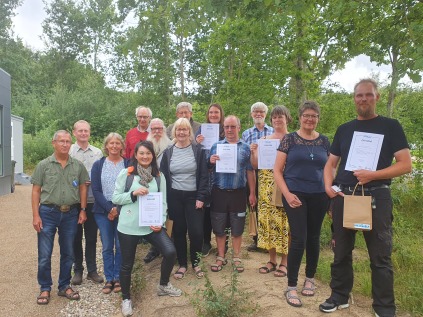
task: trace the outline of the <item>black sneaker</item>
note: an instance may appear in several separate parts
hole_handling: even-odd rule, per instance
[[[248,246],[247,249],[248,251],[253,252],[258,251],[258,248],[256,243],[254,242]]]
[[[159,257],[160,253],[154,248],[151,248],[143,260],[147,264],[151,262],[158,257]]]
[[[212,248],[211,244],[209,243],[204,243],[202,247],[202,253],[203,257],[204,257],[208,256]]]
[[[340,304],[334,301],[330,298],[328,298],[325,302],[319,305],[319,310],[326,313],[330,313],[336,311],[337,309],[341,310],[342,309],[348,308],[349,306],[348,302],[344,304]]]

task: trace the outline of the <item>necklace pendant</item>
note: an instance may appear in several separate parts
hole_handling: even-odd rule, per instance
[[[314,154],[313,153],[309,153],[311,154],[308,156],[310,156],[313,161],[314,159]]]

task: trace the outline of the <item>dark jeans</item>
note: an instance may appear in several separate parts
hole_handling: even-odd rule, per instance
[[[328,196],[324,193],[311,194],[296,192],[292,192],[302,201],[302,206],[295,208],[291,208],[283,196],[283,203],[288,219],[291,235],[291,241],[288,253],[288,286],[297,286],[298,278],[298,274],[305,249],[306,251],[306,267],[305,269],[306,277],[313,278],[316,272],[320,250],[320,235],[322,223],[329,206],[329,201]]]
[[[190,241],[190,256],[192,267],[197,266],[201,256],[203,241],[203,232],[204,210],[195,208],[196,198],[196,191],[184,191],[172,189],[168,193],[168,206],[169,210],[172,214],[173,224],[173,237],[177,253],[178,262],[180,266],[187,267],[187,231]]]
[[[96,248],[98,228],[92,211],[93,203],[88,203],[86,212],[87,216],[86,222],[82,225],[79,224],[78,227],[77,232],[74,243],[74,272],[81,272],[84,270],[83,263],[83,248],[82,244],[83,232],[84,230],[85,240],[85,260],[88,273],[97,272],[96,257]]]
[[[130,299],[130,294],[131,274],[134,263],[136,250],[140,237],[136,235],[129,235],[119,232],[118,231],[119,242],[120,242],[122,262],[120,272],[120,279],[123,299]],[[159,232],[153,232],[142,237],[159,250],[163,257],[161,265],[160,285],[168,285],[170,275],[171,274],[176,257],[176,252],[174,244],[168,236],[166,230],[164,228]]]
[[[373,308],[378,315],[383,316],[394,316],[396,311],[393,287],[393,271],[391,259],[392,249],[392,223],[393,219],[392,210],[393,205],[389,189],[378,189],[371,192],[376,201],[376,209],[373,209],[372,218],[372,230],[363,232],[364,237],[368,250],[370,260],[372,287]],[[334,227],[334,236],[336,244],[334,250],[334,261],[331,266],[331,281],[330,285],[332,289],[331,298],[339,303],[343,303],[347,302],[353,286],[352,249],[354,249],[356,230],[343,229],[343,213],[344,199],[337,195],[333,200],[333,206],[332,215]]]

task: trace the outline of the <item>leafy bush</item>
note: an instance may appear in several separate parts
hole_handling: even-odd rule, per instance
[[[52,138],[55,132],[47,128],[47,129],[41,131],[35,136],[28,134],[24,134],[23,138],[24,154],[24,165],[26,170],[32,170],[36,165],[40,161],[48,157],[53,153],[52,143]]]

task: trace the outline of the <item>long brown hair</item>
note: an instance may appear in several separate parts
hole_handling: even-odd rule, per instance
[[[219,109],[220,113],[219,130],[219,138],[220,140],[224,139],[225,135],[224,134],[224,128],[223,130],[225,116],[224,115],[224,111],[221,105],[217,103],[212,103],[214,104],[210,104],[206,113],[206,122],[209,123],[210,123],[209,118],[209,111],[211,107],[215,107]]]

